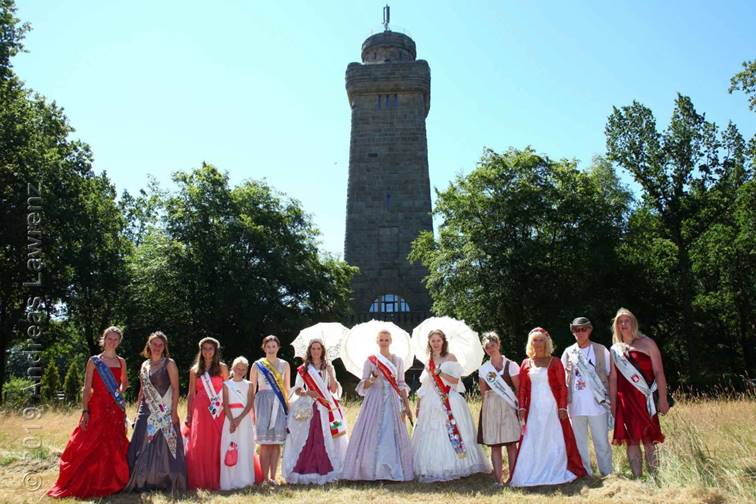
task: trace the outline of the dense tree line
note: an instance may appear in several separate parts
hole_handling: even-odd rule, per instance
[[[607,157],[595,159],[586,171],[577,170],[574,161],[554,161],[530,148],[497,153],[487,149],[474,171],[458,178],[438,194],[435,211],[442,219],[437,239],[429,232],[416,239],[411,257],[422,262],[431,272],[425,281],[434,301],[434,310],[463,318],[480,329],[493,328],[503,333],[506,350],[520,356],[527,329],[539,324],[553,330],[563,349],[571,340],[567,324],[576,315],[586,315],[598,324],[597,336],[607,344],[610,340],[609,321],[619,306],[630,307],[640,317],[644,331],[656,339],[663,350],[673,383],[705,386],[721,382],[723,375],[732,377],[734,383],[755,374],[756,317],[756,182],[752,179],[756,153],[756,137],[747,144],[733,123],[721,130],[696,111],[689,97],[678,96],[669,126],[659,132],[652,111],[638,103],[614,109],[606,122]],[[642,189],[636,198],[619,182],[614,166],[627,170]]]

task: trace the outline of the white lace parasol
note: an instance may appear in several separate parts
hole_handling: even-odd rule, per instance
[[[435,329],[443,331],[447,338],[449,352],[455,355],[463,370],[463,376],[467,376],[479,368],[482,362],[484,354],[478,334],[462,321],[449,317],[432,317],[424,321],[412,331],[412,347],[416,358],[427,365],[428,357],[427,349],[428,341],[428,334]]]
[[[378,333],[383,330],[387,330],[392,335],[392,342],[389,351],[403,359],[405,370],[411,366],[414,358],[409,334],[398,326],[391,322],[372,320],[371,321],[354,326],[349,333],[341,346],[341,359],[346,369],[356,377],[362,378],[363,366],[368,357],[377,353],[379,349],[376,340]]]
[[[340,357],[340,348],[345,338],[349,332],[348,328],[337,322],[331,322],[329,323],[319,323],[301,330],[296,338],[291,344],[295,351],[295,356],[304,358],[308,344],[314,339],[321,339],[325,344],[328,361],[332,361]]]

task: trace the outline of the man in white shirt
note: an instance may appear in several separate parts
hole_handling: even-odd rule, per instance
[[[590,429],[600,473],[605,476],[612,472],[612,453],[608,438],[609,419],[608,400],[608,378],[610,371],[610,357],[608,349],[602,345],[591,341],[592,327],[590,320],[585,317],[577,317],[570,325],[570,329],[576,340],[575,344],[565,349],[561,358],[566,374],[566,380],[569,393],[569,414],[579,451],[587,473],[592,475],[588,443],[588,429]]]

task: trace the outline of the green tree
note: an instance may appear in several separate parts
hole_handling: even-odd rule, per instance
[[[705,326],[710,334],[718,334],[717,345],[710,350],[717,353],[717,362],[732,373],[744,373],[753,377],[756,372],[756,363],[754,359],[756,306],[756,183],[751,179],[734,190],[734,202],[730,211],[721,214],[719,221],[709,226],[693,245],[692,250],[693,269],[702,285],[694,300],[696,307],[707,315]],[[719,369],[712,369],[710,373],[714,376],[720,375]]]
[[[57,394],[61,391],[60,382],[60,373],[54,360],[50,360],[40,380],[40,394],[41,398],[44,402],[51,403],[57,402]]]
[[[3,391],[3,396],[2,400],[4,408],[13,411],[19,411],[33,403],[36,395],[37,382],[26,378],[21,378],[17,376],[12,376],[5,384]]]
[[[248,181],[231,188],[227,175],[204,163],[199,169],[175,174],[176,192],[166,193],[155,187],[121,204],[129,220],[127,227],[139,241],[128,261],[128,308],[127,325],[130,333],[139,335],[127,344],[141,347],[148,333],[159,328],[166,333],[180,366],[187,367],[197,349],[196,342],[204,336],[213,336],[221,341],[225,358],[230,359],[240,354],[254,356],[259,354],[259,338],[271,332],[289,342],[301,327],[318,321],[338,319],[348,312],[349,284],[354,269],[343,262],[319,254],[317,246],[317,231],[298,202],[286,199],[263,182]]]
[[[153,176],[149,175],[147,189],[141,189],[137,196],[132,196],[128,191],[124,191],[119,201],[119,206],[126,221],[124,233],[129,242],[135,246],[139,246],[144,240],[148,233],[159,227],[164,203],[168,199],[168,194],[160,188],[159,183]]]
[[[701,367],[696,350],[705,345],[694,305],[695,294],[699,287],[693,268],[691,255],[694,244],[705,230],[718,219],[722,212],[728,210],[730,204],[727,199],[714,197],[726,193],[724,189],[745,179],[744,141],[732,123],[721,134],[716,126],[695,110],[690,98],[678,94],[669,126],[662,132],[657,131],[655,119],[650,109],[636,102],[629,106],[614,109],[608,120],[606,128],[608,158],[630,172],[641,188],[643,195],[643,211],[651,214],[643,219],[655,225],[657,231],[650,246],[666,259],[671,250],[675,254],[673,281],[675,304],[666,317],[664,330],[671,332],[670,337],[684,353],[688,378],[694,382]]]
[[[15,18],[15,2],[4,0],[0,5],[0,231],[4,241],[0,251],[0,376],[5,376],[5,358],[8,348],[18,342],[31,351],[41,350],[38,328],[44,333],[53,314],[66,318],[84,334],[90,353],[97,350],[96,341],[99,331],[117,317],[114,307],[119,293],[118,284],[124,282],[124,249],[127,244],[122,236],[123,219],[117,208],[113,189],[105,174],[95,175],[92,169],[92,154],[87,144],[69,138],[73,130],[61,108],[26,89],[11,67],[9,59],[23,49],[22,39],[28,27]]]
[[[126,258],[129,253],[131,245],[124,234],[126,221],[116,202],[115,189],[105,173],[81,178],[76,207],[78,218],[66,244],[67,262],[70,266],[70,285],[65,298],[67,314],[71,323],[84,339],[91,355],[100,352],[98,343],[102,329],[123,320],[119,308],[124,299],[123,285],[127,282]]]
[[[411,259],[421,261],[429,270],[426,285],[433,299],[433,311],[464,319],[481,330],[496,328],[504,338],[506,351],[522,354],[524,334],[536,324],[551,328],[561,345],[570,341],[566,322],[578,314],[585,314],[598,322],[611,309],[622,284],[620,262],[614,247],[620,238],[631,195],[619,182],[610,163],[598,157],[589,171],[579,171],[573,161],[553,161],[529,148],[501,153],[487,150],[474,170],[468,176],[460,176],[443,191],[438,192],[435,213],[442,218],[437,242],[431,233],[422,234],[413,245]]]
[[[20,52],[24,51],[23,40],[26,32],[30,31],[30,25],[27,23],[21,23],[19,19],[15,17],[17,9],[14,0],[0,0],[0,80],[13,79],[12,64],[11,59]]]
[[[728,91],[731,94],[738,89],[743,92],[749,100],[749,109],[756,112],[756,60],[752,61],[746,61],[742,63],[743,70],[732,77],[730,81],[730,85]]]
[[[63,386],[64,399],[69,404],[75,404],[81,399],[82,385],[83,383],[80,365],[76,361],[72,360],[69,365],[65,375]]]

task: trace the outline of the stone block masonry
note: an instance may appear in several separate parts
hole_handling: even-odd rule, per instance
[[[428,313],[431,302],[421,281],[427,272],[420,264],[411,264],[407,259],[412,242],[421,231],[432,230],[432,223],[425,120],[430,108],[430,69],[427,61],[415,60],[415,42],[404,34],[387,31],[368,38],[362,46],[362,63],[349,63],[346,73],[346,89],[352,113],[345,246],[345,260],[361,269],[353,281],[353,311],[358,315],[367,313],[375,300],[385,295],[397,295],[405,300],[411,312]],[[383,318],[379,312],[375,318]]]

